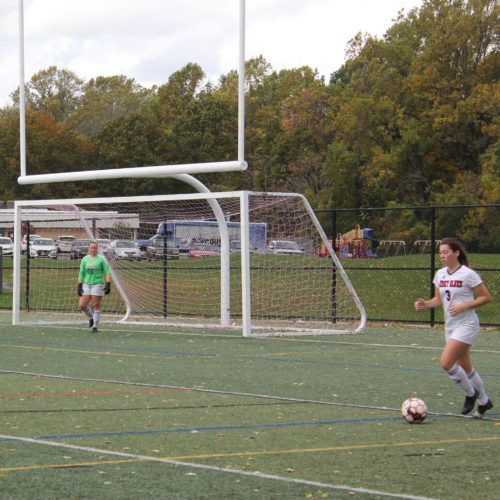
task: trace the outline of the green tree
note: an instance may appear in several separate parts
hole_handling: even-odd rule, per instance
[[[147,89],[136,83],[134,79],[127,78],[122,74],[109,77],[97,77],[90,80],[85,84],[78,108],[74,111],[67,124],[79,132],[89,136],[94,136],[101,130],[104,125],[115,118],[126,117],[137,112],[151,101],[155,91]]]
[[[40,71],[33,75],[30,80],[26,85],[25,95],[27,107],[44,113],[49,117],[56,122],[64,122],[68,119],[78,106],[84,89],[84,81],[77,76],[74,72],[64,69],[58,69],[56,65]],[[19,103],[19,89],[11,95],[15,103]]]
[[[347,63],[330,79],[332,98],[330,111],[334,130],[332,152],[350,152],[357,157],[352,175],[359,179],[346,185],[361,192],[347,197],[366,205],[385,205],[394,199],[406,203],[427,203],[453,186],[460,190],[465,187],[459,180],[463,171],[481,176],[483,158],[489,147],[497,141],[492,124],[499,108],[494,109],[485,97],[493,88],[498,77],[498,40],[500,7],[495,0],[426,0],[420,9],[414,9],[406,16],[401,14],[382,39],[358,34],[351,42]],[[324,171],[343,170],[334,160],[337,154],[327,156]],[[340,190],[327,184],[327,176],[323,175],[325,182],[322,195],[323,201]]]

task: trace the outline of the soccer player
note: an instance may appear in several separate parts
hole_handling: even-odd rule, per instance
[[[468,259],[464,248],[460,241],[454,238],[446,238],[441,240],[439,249],[440,259],[444,267],[437,271],[433,281],[436,287],[435,295],[431,300],[418,299],[415,303],[415,310],[420,311],[443,305],[445,317],[445,331],[446,343],[440,358],[440,365],[454,382],[459,385],[466,394],[461,412],[464,416],[472,411],[478,399],[478,404],[474,417],[482,418],[487,410],[493,408],[493,403],[487,395],[482,381],[477,371],[473,368],[470,351],[479,334],[480,329],[479,320],[474,309],[491,301],[491,296],[478,274],[468,267]]]
[[[103,295],[108,295],[111,290],[111,273],[109,265],[107,261],[103,256],[98,254],[98,243],[92,240],[89,245],[88,254],[82,259],[78,278],[77,293],[80,298],[79,305],[85,314],[89,319],[89,326],[93,332],[97,332],[101,314],[101,303]],[[92,307],[89,304],[91,301]]]

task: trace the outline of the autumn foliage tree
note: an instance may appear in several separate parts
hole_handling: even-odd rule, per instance
[[[268,191],[294,191],[305,193],[316,208],[471,203],[498,203],[500,160],[499,85],[500,59],[498,43],[500,7],[496,0],[424,0],[421,7],[400,14],[382,38],[357,33],[348,44],[345,63],[325,81],[314,69],[304,67],[275,71],[262,55],[246,62],[246,158],[250,167],[245,173],[201,176],[210,189],[248,189]],[[211,83],[199,65],[191,62],[169,76],[164,84],[150,88],[141,87],[134,79],[121,75],[83,80],[70,71],[53,67],[37,72],[27,84],[27,155],[29,173],[228,160],[236,158],[237,109],[237,74],[233,70]],[[76,192],[97,195],[120,193],[141,194],[185,190],[174,181],[129,181],[22,187],[17,184],[19,149],[17,107],[18,91],[12,93],[13,105],[0,110],[0,167],[5,174],[0,180],[2,199],[61,196]]]

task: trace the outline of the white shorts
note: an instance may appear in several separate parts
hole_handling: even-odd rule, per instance
[[[452,330],[445,330],[446,341],[453,339],[470,345],[474,344],[479,334],[480,330],[479,326],[466,325],[462,325]]]
[[[93,285],[83,284],[83,295],[98,296],[104,296],[104,292],[105,286],[104,284],[95,284]]]

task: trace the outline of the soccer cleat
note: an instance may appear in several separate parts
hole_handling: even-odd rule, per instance
[[[89,321],[89,328],[92,328],[94,323],[93,318],[90,318]]]
[[[477,409],[474,415],[474,418],[479,419],[483,418],[485,412],[488,410],[493,408],[493,403],[489,398],[487,402],[487,403],[483,405],[478,405]]]
[[[466,396],[461,412],[462,415],[465,415],[469,413],[473,410],[475,403],[479,395],[479,392],[475,390],[474,395],[472,396]]]
[[[92,330],[92,332],[98,332],[98,328],[97,327],[93,327]]]

